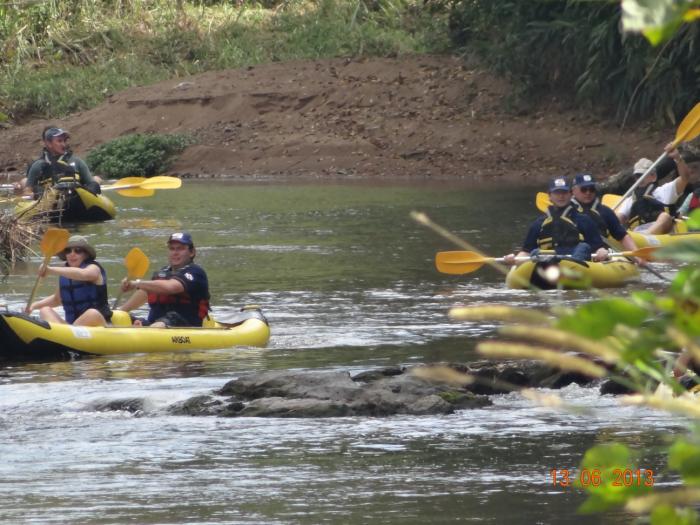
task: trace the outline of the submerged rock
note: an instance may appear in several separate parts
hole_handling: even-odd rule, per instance
[[[232,380],[210,395],[199,395],[169,406],[169,413],[179,415],[231,417],[333,417],[449,414],[457,410],[479,408],[493,404],[488,395],[508,393],[519,388],[560,388],[573,383],[584,385],[591,383],[592,379],[579,374],[567,373],[537,361],[483,362],[470,363],[446,363],[408,367],[391,367],[366,371],[353,376],[343,371],[271,371],[249,374]],[[143,400],[128,399],[94,404],[93,410],[125,410],[137,413],[143,411]]]
[[[419,378],[403,368],[392,367],[364,372],[353,377],[348,372],[332,371],[271,371],[247,375],[230,381],[210,396],[198,396],[172,406],[169,412],[180,415],[216,415],[222,417],[306,417],[387,416],[399,414],[421,415],[434,414],[448,414],[460,409],[484,407],[492,403],[487,397],[475,394],[462,387],[456,387]]]
[[[487,395],[506,393],[521,387],[538,387],[559,388],[572,383],[587,384],[591,379],[577,374],[565,373],[544,364],[532,361],[504,362],[497,363],[485,361],[471,364],[451,363],[406,368],[392,367],[372,370],[352,376],[343,371],[270,371],[246,375],[228,382],[211,396],[198,396],[172,407],[172,413],[194,415],[215,415],[225,417],[320,417],[413,415],[448,414],[458,410],[483,407],[492,404]],[[424,371],[439,366],[454,371],[457,380],[448,383],[428,373],[413,373],[419,370]]]

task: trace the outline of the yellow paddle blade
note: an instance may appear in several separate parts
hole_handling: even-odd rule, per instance
[[[148,179],[139,185],[141,188],[152,189],[179,189],[182,185],[182,180],[176,177],[166,176],[155,176]]]
[[[48,258],[62,251],[66,245],[70,236],[68,230],[57,228],[48,228],[40,242],[40,248],[43,255]]]
[[[150,178],[133,177],[121,179],[118,183],[108,186],[103,186],[101,190],[116,190],[116,191],[134,188],[149,189],[155,190],[162,189],[175,189],[180,188],[182,184],[182,180],[176,177],[166,176],[155,176]]]
[[[437,270],[442,273],[454,275],[459,275],[472,272],[478,270],[487,262],[494,260],[493,258],[485,257],[477,252],[465,251],[447,251],[445,252],[437,252],[435,262]]]
[[[52,256],[62,251],[68,242],[69,234],[68,230],[57,228],[49,228],[45,233],[40,243],[40,248],[43,255],[44,255],[43,264],[47,266]],[[41,277],[38,274],[28,300],[25,310],[26,313],[29,313],[29,309],[36,294]]]
[[[116,190],[118,194],[127,197],[149,197],[155,195],[155,190],[136,187],[133,188]]]
[[[142,278],[147,273],[150,263],[149,259],[141,249],[137,247],[133,247],[127,254],[124,259],[124,264],[127,270],[128,279],[135,279]]]
[[[613,209],[619,206],[622,196],[614,194],[604,194],[601,200],[602,204]]]
[[[639,248],[635,250],[628,252],[628,256],[636,257],[642,259],[649,261],[653,260],[653,253],[659,248],[656,246],[649,246],[647,247]]]
[[[550,199],[548,194],[544,192],[538,192],[536,196],[536,206],[541,212],[546,212],[551,203]]]
[[[678,127],[675,139],[673,143],[674,147],[684,141],[689,141],[700,135],[700,102],[695,105],[695,106],[686,116]]]
[[[119,181],[114,186],[130,185],[134,185],[139,184],[147,180],[147,178],[145,177],[126,177],[119,179]]]

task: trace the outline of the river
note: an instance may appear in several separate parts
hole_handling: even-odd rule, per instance
[[[166,240],[171,231],[190,230],[198,249],[197,261],[208,270],[215,315],[223,319],[244,304],[259,304],[271,322],[272,336],[268,349],[238,349],[152,356],[132,355],[0,368],[0,522],[5,523],[138,524],[155,523],[350,523],[624,523],[631,517],[618,513],[604,517],[578,515],[575,508],[585,499],[580,490],[552,485],[550,470],[576,467],[588,446],[616,439],[640,452],[639,466],[655,470],[657,486],[676,481],[665,471],[656,447],[685,424],[661,412],[620,406],[615,398],[599,395],[597,389],[569,386],[558,393],[580,409],[573,411],[537,407],[516,393],[492,397],[492,407],[435,417],[285,419],[177,417],[167,414],[167,405],[218,388],[241,373],[271,369],[322,369],[358,372],[382,366],[427,362],[476,360],[475,343],[494,333],[494,324],[450,322],[446,314],[451,306],[499,302],[527,307],[581,303],[596,295],[590,292],[533,292],[505,290],[502,275],[487,267],[462,277],[440,275],[433,267],[434,253],[455,247],[409,218],[410,210],[420,210],[488,254],[501,255],[515,249],[535,215],[534,191],[475,189],[458,185],[278,184],[243,184],[187,181],[179,191],[160,191],[150,199],[114,198],[120,212],[116,220],[71,229],[89,237],[108,273],[113,292],[125,271],[120,261],[133,245],[142,248],[155,268],[166,263]],[[0,288],[0,301],[12,309],[22,308],[33,284],[39,257],[17,267]],[[101,411],[97,405],[130,398],[146,400],[137,411]],[[652,288],[662,286],[654,276],[644,274],[638,287]],[[40,287],[39,297],[50,293],[56,282],[49,280]]]

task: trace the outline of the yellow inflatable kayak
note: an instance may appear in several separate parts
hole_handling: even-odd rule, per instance
[[[650,246],[665,246],[682,241],[700,241],[700,232],[696,231],[692,232],[673,233],[656,235],[645,234],[642,232],[638,232],[630,231],[629,233],[636,245],[640,248]]]
[[[639,274],[637,266],[625,258],[615,258],[609,261],[599,262],[584,262],[571,259],[560,259],[556,257],[532,261],[527,261],[510,269],[506,277],[506,284],[509,288],[518,289],[525,289],[533,287],[543,289],[581,289],[619,287],[637,278]]]
[[[102,194],[94,194],[82,187],[73,185],[70,187],[57,187],[47,190],[39,200],[33,201],[22,201],[15,207],[15,215],[23,217],[30,217],[40,214],[48,214],[51,221],[59,223],[68,222],[98,222],[113,219],[116,215],[116,209],[114,203],[108,198]]]
[[[130,353],[172,352],[186,350],[204,350],[228,348],[235,346],[266,346],[270,336],[269,324],[259,308],[243,309],[235,321],[224,326],[212,322],[210,327],[157,328],[124,326],[84,327],[51,323],[35,319],[21,313],[0,313],[0,362],[55,361],[72,359],[90,355],[108,355]]]

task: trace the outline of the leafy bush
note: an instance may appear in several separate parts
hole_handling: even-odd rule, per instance
[[[168,168],[173,158],[193,141],[187,136],[181,135],[151,134],[133,134],[123,136],[99,146],[91,151],[86,158],[87,163],[95,173],[112,178],[121,178],[129,176],[143,176],[148,177],[161,173]]]

